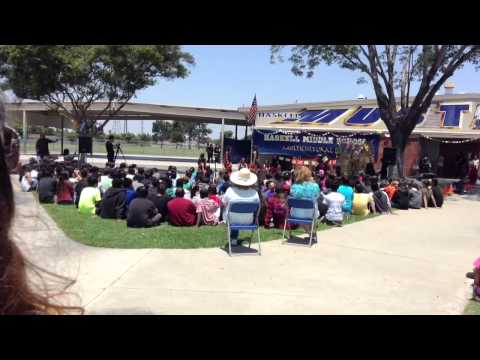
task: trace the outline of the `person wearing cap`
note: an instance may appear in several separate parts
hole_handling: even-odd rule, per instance
[[[253,202],[260,203],[259,195],[255,187],[257,183],[257,176],[247,168],[243,168],[238,171],[234,172],[230,175],[230,180],[231,186],[226,191],[222,201],[224,208],[223,218],[225,221],[228,217],[228,207],[230,203],[241,202]],[[251,224],[254,220],[252,214],[240,214],[234,213],[231,217],[231,222],[238,224]],[[237,245],[237,241],[239,233],[238,230],[231,230],[231,241],[232,245]]]

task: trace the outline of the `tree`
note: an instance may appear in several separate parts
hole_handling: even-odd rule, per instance
[[[400,176],[404,177],[404,151],[409,137],[422,115],[426,113],[436,93],[446,81],[458,69],[468,62],[479,65],[480,49],[479,45],[374,45],[363,46],[359,45],[296,45],[291,48],[291,55],[288,60],[292,63],[291,71],[298,76],[302,76],[306,73],[307,77],[312,77],[316,67],[322,63],[329,65],[335,64],[345,69],[361,72],[371,80],[374,89],[381,117],[390,134],[393,146],[396,150],[397,170]],[[283,61],[281,51],[285,46],[273,45],[271,49],[271,58],[272,64],[276,60]],[[410,97],[412,84],[418,85],[418,90],[414,97]],[[362,76],[356,83],[363,83],[367,80]]]
[[[200,123],[195,126],[192,136],[193,134],[193,140],[197,141],[198,148],[200,144],[206,144],[209,140],[209,136],[212,132],[212,130],[206,126],[208,125],[204,123]]]
[[[91,135],[105,126],[111,117],[118,113],[135,95],[138,91],[154,84],[158,78],[173,79],[186,77],[189,73],[186,65],[194,65],[194,58],[188,53],[182,52],[180,46],[172,45],[0,45],[0,77],[4,79],[3,87],[11,89],[19,98],[37,100],[43,102],[52,110],[74,122],[77,129],[84,135]],[[94,103],[103,100],[107,105],[95,113],[88,111]],[[105,120],[100,126],[96,127],[97,120]]]
[[[141,134],[137,136],[140,141],[145,143],[146,142],[150,142],[152,139],[152,137],[148,134]]]
[[[229,139],[233,138],[233,131],[229,130],[225,130],[224,133],[224,137]]]
[[[184,134],[180,131],[176,129],[172,131],[170,141],[176,144],[176,148],[178,148],[178,143],[183,143],[185,140]]]
[[[169,140],[171,136],[172,126],[172,125],[169,121],[163,120],[156,120],[152,125],[152,133],[157,136],[158,142],[159,140],[162,146],[163,142]]]

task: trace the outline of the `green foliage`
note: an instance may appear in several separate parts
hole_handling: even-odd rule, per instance
[[[173,45],[0,45],[0,76],[17,97],[45,102],[52,109],[71,119],[84,131],[92,131],[96,121],[101,116],[111,116],[118,112],[138,91],[154,85],[157,79],[162,78],[169,80],[186,77],[189,73],[187,66],[195,64],[191,54],[181,51],[181,46]],[[95,101],[105,101],[107,105],[94,116],[86,112]],[[71,103],[71,109],[64,106],[64,102]]]
[[[134,133],[125,133],[127,134],[123,134],[123,139],[128,143],[130,143],[136,140],[137,137],[136,136]]]
[[[224,137],[230,139],[234,138],[233,137],[233,131],[229,130],[225,130],[224,133]]]
[[[171,133],[173,126],[171,122],[164,120],[156,120],[152,125],[152,132],[156,137],[157,141],[163,142],[169,140],[171,136]]]
[[[174,143],[183,143],[185,140],[184,134],[181,132],[177,130],[174,130],[171,134],[170,141]]]
[[[152,141],[152,136],[151,136],[148,134],[140,134],[136,137],[142,142],[148,142]]]

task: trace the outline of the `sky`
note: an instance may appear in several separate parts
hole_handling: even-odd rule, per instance
[[[361,94],[369,98],[375,98],[371,83],[357,85],[356,81],[362,74],[334,66],[321,65],[317,68],[314,77],[310,78],[294,76],[290,70],[291,66],[288,62],[270,64],[270,45],[198,45],[192,46],[184,45],[183,50],[192,54],[196,63],[190,70],[190,74],[187,78],[170,81],[159,79],[157,84],[138,93],[134,101],[156,104],[233,109],[243,106],[250,106],[255,93],[257,96],[258,106],[305,102],[336,101],[354,99]],[[480,92],[480,71],[476,72],[472,66],[468,65],[457,71],[451,79],[455,84],[455,92]],[[130,132],[141,133],[141,121],[130,121],[128,127]],[[143,127],[146,134],[151,132],[151,121],[144,121]],[[219,137],[219,125],[210,125],[213,131],[212,137]],[[288,57],[289,51],[283,50],[284,59]],[[113,124],[107,124],[106,131],[110,130]],[[231,131],[234,127],[225,127]],[[245,132],[239,130],[239,136]]]

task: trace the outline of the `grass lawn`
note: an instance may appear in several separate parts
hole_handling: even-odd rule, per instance
[[[215,226],[185,227],[180,228],[164,224],[157,227],[145,229],[137,229],[127,228],[125,221],[108,220],[78,213],[77,209],[73,206],[65,206],[50,204],[43,204],[44,208],[52,218],[68,237],[83,244],[97,247],[130,249],[139,248],[174,248],[178,249],[223,247],[226,243],[226,230],[224,225]],[[281,239],[282,231],[278,229],[267,229],[261,228],[261,242]],[[367,219],[374,216],[361,217],[352,215],[349,220],[344,223],[347,224]],[[318,224],[318,231],[326,230],[330,226],[323,224]],[[249,237],[250,232],[240,232],[240,239]],[[303,231],[297,230],[293,234],[301,234]],[[255,237],[251,244],[255,244]]]
[[[469,301],[469,302],[466,307],[464,313],[466,315],[480,315],[480,302],[473,301]]]

